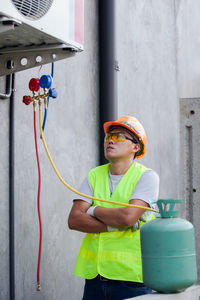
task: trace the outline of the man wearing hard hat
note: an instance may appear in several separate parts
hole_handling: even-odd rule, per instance
[[[75,199],[70,213],[68,223],[70,229],[76,230],[87,233],[82,243],[77,259],[74,273],[75,275],[86,279],[84,291],[83,300],[101,300],[106,299],[115,300],[126,299],[145,294],[151,293],[151,290],[143,285],[140,240],[140,232],[139,227],[149,220],[153,218],[153,214],[141,208],[125,207],[80,197],[79,199]],[[128,203],[144,207],[152,207],[152,202],[158,199],[159,181],[159,177],[155,172],[141,164],[138,163],[133,159],[141,157],[146,153],[146,136],[144,128],[136,118],[129,116],[125,116],[120,118],[114,122],[105,122],[104,127],[105,134],[104,147],[105,156],[109,163],[99,166],[91,170],[81,186],[80,191],[85,194],[96,197],[129,204]]]

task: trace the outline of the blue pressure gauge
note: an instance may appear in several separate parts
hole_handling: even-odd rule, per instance
[[[51,87],[52,81],[52,77],[49,75],[44,75],[42,76],[41,77],[39,83],[39,84],[41,88],[45,88],[49,89]]]

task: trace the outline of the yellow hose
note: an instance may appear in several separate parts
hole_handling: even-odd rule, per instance
[[[73,188],[63,180],[63,179],[59,173],[52,159],[47,147],[43,133],[42,126],[42,108],[41,101],[39,101],[39,123],[41,136],[43,143],[45,149],[48,157],[53,167],[55,172],[60,180],[68,189],[77,194],[83,197],[103,202],[110,203],[123,206],[129,207],[140,208],[146,210],[152,211],[154,212],[158,212],[157,210],[147,207],[145,207],[137,205],[128,204],[115,201],[107,200],[93,197],[82,193]]]

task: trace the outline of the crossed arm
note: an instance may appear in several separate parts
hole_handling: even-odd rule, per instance
[[[94,214],[95,214],[95,218],[87,214],[87,210],[92,205],[82,200],[75,200],[72,207],[68,220],[68,224],[69,228],[73,230],[77,230],[83,232],[91,233],[106,232],[107,230],[107,225],[118,228],[131,226],[136,223],[139,218],[141,217],[145,210],[145,209],[127,207],[113,208],[96,207]],[[141,205],[139,206],[150,207],[147,203],[141,200],[137,199],[130,200],[130,204]]]

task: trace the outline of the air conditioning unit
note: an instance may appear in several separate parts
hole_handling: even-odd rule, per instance
[[[0,0],[0,52],[12,49],[16,49],[33,47],[58,46],[74,49],[80,52],[83,48],[83,28],[84,0]]]
[[[77,52],[83,50],[84,16],[84,0],[0,0],[0,76],[8,75],[16,72],[62,59],[68,58],[72,56]]]

